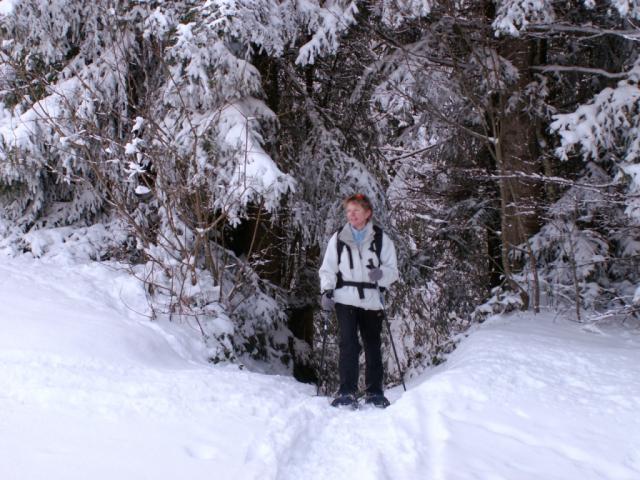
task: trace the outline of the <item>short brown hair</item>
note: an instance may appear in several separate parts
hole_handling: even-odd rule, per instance
[[[350,203],[356,203],[365,209],[373,212],[373,208],[370,200],[365,194],[361,193],[356,193],[344,199],[342,203],[344,209]]]

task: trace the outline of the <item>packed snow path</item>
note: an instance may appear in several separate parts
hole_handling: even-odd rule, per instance
[[[207,365],[196,335],[189,335],[185,326],[159,325],[134,312],[144,310],[144,298],[138,285],[124,273],[98,265],[0,258],[0,479],[9,480],[305,479],[540,480],[640,479],[640,341],[636,331],[586,328],[548,316],[525,316],[491,320],[472,332],[445,364],[410,383],[408,393],[394,388],[388,394],[393,403],[387,410],[342,411],[330,408],[327,399],[314,397],[315,389],[286,377],[260,375],[233,367]]]

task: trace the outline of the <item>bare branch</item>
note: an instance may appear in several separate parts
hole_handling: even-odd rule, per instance
[[[562,72],[579,73],[587,75],[598,75],[613,79],[619,79],[626,78],[629,74],[626,72],[609,72],[602,69],[585,67],[575,66],[551,65],[546,65],[544,66],[535,66],[529,67],[533,70],[540,71],[544,73],[558,73]]]

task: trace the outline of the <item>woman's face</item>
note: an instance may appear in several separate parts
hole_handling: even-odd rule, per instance
[[[365,227],[372,214],[372,210],[366,209],[358,203],[354,202],[349,202],[346,206],[345,211],[347,220],[351,226],[359,230]]]

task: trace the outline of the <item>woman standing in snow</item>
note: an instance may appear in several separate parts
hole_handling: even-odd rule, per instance
[[[364,348],[366,365],[365,374],[366,391],[365,402],[383,408],[390,404],[383,394],[383,369],[381,349],[381,334],[384,310],[380,291],[387,288],[398,279],[396,254],[393,242],[382,230],[371,222],[373,212],[371,203],[366,195],[359,193],[346,198],[343,203],[348,223],[330,238],[319,274],[322,294],[321,307],[328,311],[335,309],[339,328],[339,367],[340,389],[331,406],[357,406],[356,396],[359,371],[360,344],[358,338],[359,330]]]

